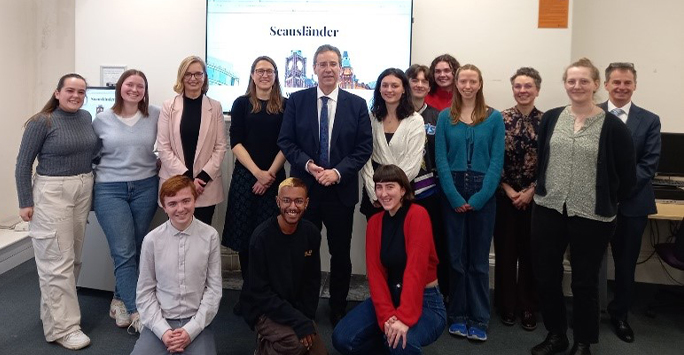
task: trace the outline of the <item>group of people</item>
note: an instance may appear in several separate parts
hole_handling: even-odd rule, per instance
[[[460,65],[452,55],[440,55],[429,66],[414,64],[405,71],[389,67],[379,75],[370,110],[363,99],[338,87],[342,57],[336,46],[322,45],[315,51],[313,66],[319,85],[282,97],[276,62],[265,56],[253,60],[247,93],[235,101],[231,110],[230,145],[236,158],[222,239],[211,225],[215,206],[225,199],[220,167],[227,148],[221,103],[207,97],[206,64],[194,55],[181,61],[174,90],[179,94],[158,108],[149,104],[148,79],[138,70],[127,70],[117,82],[115,105],[92,119],[82,107],[87,82],[76,73],[63,76],[45,108],[27,121],[17,161],[16,175],[21,217],[30,224],[41,288],[41,314],[46,340],[76,350],[91,343],[80,327],[80,313],[75,290],[87,217],[91,202],[109,243],[117,282],[109,311],[117,326],[141,333],[133,353],[216,353],[210,326],[221,299],[220,243],[238,252],[244,286],[234,310],[258,333],[256,354],[327,354],[314,320],[319,298],[321,230],[325,226],[330,254],[329,318],[334,327],[332,345],[342,354],[416,353],[439,338],[446,327],[453,336],[486,342],[491,314],[489,294],[489,251],[493,237],[495,249],[495,306],[503,323],[534,330],[537,326],[536,312],[540,311],[549,336],[530,350],[534,354],[558,354],[569,347],[562,283],[564,254],[569,244],[572,271],[574,354],[590,354],[590,344],[598,342],[598,273],[609,242],[616,263],[616,293],[608,309],[618,337],[630,343],[635,337],[626,317],[633,297],[634,271],[647,215],[656,211],[651,182],[660,152],[659,117],[631,103],[637,73],[632,63],[612,63],[606,70],[605,87],[611,99],[598,106],[593,98],[600,85],[599,71],[587,58],[568,65],[562,77],[570,104],[543,112],[534,107],[543,80],[534,68],[519,68],[510,79],[516,105],[500,113],[485,103],[482,72],[473,64]],[[359,172],[362,178],[360,211],[368,217],[365,252],[370,298],[349,310],[347,300],[352,269],[350,251],[354,210],[359,201]],[[170,219],[147,234],[158,204]],[[285,178],[284,161],[290,162],[290,178]],[[32,164],[39,159],[33,178]]]

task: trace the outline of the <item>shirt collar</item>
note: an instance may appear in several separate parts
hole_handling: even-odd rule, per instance
[[[196,220],[197,220],[193,215],[193,219],[190,225],[184,230],[179,230],[172,224],[170,220],[167,221],[168,225],[171,230],[173,235],[175,236],[184,235],[191,235],[197,223]]]
[[[630,100],[627,104],[622,107],[619,107],[619,108],[623,110],[627,116],[629,116],[629,112],[631,108],[632,104],[632,103]],[[609,112],[616,108],[618,108],[609,100],[607,102],[607,111]]]
[[[334,102],[338,102],[339,86],[336,86],[335,88],[330,94],[326,95],[324,94],[320,88],[321,87],[317,87],[317,99],[319,99],[323,96],[325,96],[334,101]]]

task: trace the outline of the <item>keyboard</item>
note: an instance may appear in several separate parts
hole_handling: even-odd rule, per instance
[[[680,187],[684,187],[684,180],[663,179],[656,178],[652,180],[652,184],[656,186],[669,186]]]

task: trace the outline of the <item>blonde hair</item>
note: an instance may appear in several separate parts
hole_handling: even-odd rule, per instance
[[[280,195],[281,190],[286,187],[290,187],[294,188],[295,187],[304,189],[307,195],[308,195],[308,189],[306,184],[301,179],[293,177],[290,177],[281,182],[278,187],[278,194]]]
[[[474,71],[478,74],[480,86],[475,99],[475,107],[471,115],[473,125],[477,125],[485,120],[487,116],[487,105],[486,105],[483,93],[483,80],[481,71],[474,64],[465,64],[456,70],[454,81],[454,87],[455,87],[450,111],[451,121],[454,125],[460,122],[459,118],[461,114],[463,106],[463,99],[460,93],[456,87],[459,75],[462,71],[469,70]]]
[[[208,91],[208,86],[207,69],[206,64],[203,59],[197,56],[189,56],[182,60],[178,69],[177,78],[176,82],[173,88],[174,91],[179,94],[184,94],[184,77],[190,65],[194,63],[200,63],[204,74],[204,81],[201,89],[201,93],[204,94]]]

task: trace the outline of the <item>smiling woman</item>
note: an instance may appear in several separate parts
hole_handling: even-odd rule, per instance
[[[100,146],[98,163],[95,167],[96,176],[93,205],[99,223],[102,227],[108,242],[113,260],[116,285],[109,312],[110,317],[114,318],[118,327],[128,327],[131,333],[139,332],[141,328],[136,302],[136,286],[138,278],[138,262],[143,239],[148,232],[150,223],[157,209],[157,192],[158,188],[157,159],[154,150],[157,133],[157,127],[160,111],[158,107],[149,105],[149,91],[147,78],[143,72],[131,68],[123,73],[116,84],[114,106],[98,114],[93,122],[93,128],[99,139]]]
[[[538,137],[538,174],[532,214],[532,231],[531,242],[534,271],[538,285],[542,317],[549,333],[544,341],[532,348],[532,354],[550,354],[564,351],[568,346],[565,303],[561,286],[562,273],[557,273],[563,260],[562,255],[568,244],[573,254],[570,259],[572,274],[574,342],[572,354],[590,354],[590,344],[598,342],[599,327],[598,278],[601,261],[614,230],[618,203],[628,198],[636,180],[635,155],[631,135],[626,125],[616,116],[605,112],[594,103],[593,96],[599,86],[599,71],[588,59],[583,58],[567,67],[563,75],[564,87],[572,104],[547,111],[542,117]]]
[[[215,205],[223,201],[224,197],[223,185],[221,181],[221,164],[226,152],[225,123],[220,102],[205,96],[209,86],[206,74],[206,65],[200,57],[190,56],[182,61],[178,69],[176,81],[174,88],[178,95],[164,102],[158,123],[157,144],[161,166],[159,171],[160,185],[173,175],[185,175],[193,180],[199,196],[196,201],[195,216],[204,223],[211,225]]]
[[[74,350],[88,346],[91,340],[80,330],[80,311],[75,285],[80,271],[82,246],[84,239],[87,217],[91,206],[93,179],[91,162],[97,147],[97,138],[91,125],[92,119],[88,112],[80,109],[85,98],[86,80],[78,74],[68,74],[61,77],[56,89],[42,110],[27,121],[18,154],[15,174],[21,219],[30,221],[29,234],[32,239],[41,292],[41,318],[45,337],[48,342],[55,341],[66,348]],[[39,157],[35,177],[32,178],[33,162]]]
[[[277,145],[277,141],[287,100],[282,95],[276,63],[268,56],[259,56],[253,62],[250,69],[250,80],[246,93],[234,101],[231,111],[230,142],[232,150],[237,159],[231,181],[222,240],[222,244],[238,252],[243,280],[247,280],[249,263],[248,257],[249,240],[256,227],[278,213],[278,209],[274,201],[278,191],[278,186],[285,178],[284,164],[285,158]],[[234,308],[234,312],[241,313],[241,308],[239,302]]]

